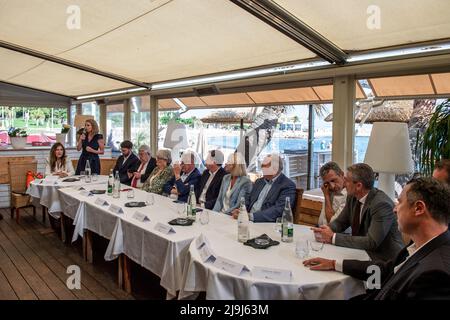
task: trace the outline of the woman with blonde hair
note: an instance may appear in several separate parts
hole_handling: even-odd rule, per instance
[[[54,175],[61,177],[61,178],[74,175],[75,173],[72,163],[70,159],[66,154],[65,146],[57,141],[52,147],[50,151],[49,157],[46,162],[45,176]]]
[[[228,160],[225,165],[225,170],[228,174],[223,177],[219,195],[215,204],[213,210],[230,215],[234,209],[238,208],[242,197],[246,198],[250,193],[252,188],[252,184],[246,173],[246,164],[244,158],[241,153],[235,152],[228,157]]]
[[[104,144],[103,135],[99,133],[99,128],[97,122],[93,119],[87,119],[85,123],[85,127],[83,131],[79,137],[77,144],[77,149],[78,151],[82,150],[78,163],[76,171],[76,175],[79,175],[81,171],[85,171],[86,162],[89,161],[91,170],[91,173],[95,173],[100,174],[100,160],[99,155],[104,154]]]
[[[145,182],[142,189],[148,192],[159,194],[162,194],[163,192],[164,185],[171,180],[174,176],[171,164],[172,159],[171,156],[171,151],[166,149],[159,149],[156,154],[156,166],[148,178]]]

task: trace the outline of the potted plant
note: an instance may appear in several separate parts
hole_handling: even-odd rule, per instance
[[[26,145],[27,137],[28,135],[25,129],[11,127],[8,131],[8,135],[10,139],[11,144],[14,149],[24,149]]]
[[[71,126],[67,124],[64,124],[61,130],[61,133],[57,133],[56,136],[56,141],[62,143],[64,145],[66,141],[66,138],[67,134],[70,130]]]
[[[431,175],[434,169],[435,162],[442,159],[450,159],[450,99],[448,99],[437,106],[434,113],[430,119],[429,124],[422,136],[417,140],[416,149],[418,146],[419,163],[421,171],[424,175]]]

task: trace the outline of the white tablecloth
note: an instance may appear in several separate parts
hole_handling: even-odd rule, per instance
[[[365,292],[362,282],[338,272],[330,271],[313,271],[303,266],[302,261],[295,256],[295,243],[282,243],[264,250],[259,250],[242,244],[237,241],[237,226],[224,221],[208,227],[204,232],[204,236],[208,239],[211,249],[217,255],[245,265],[249,271],[244,270],[241,274],[237,276],[215,267],[211,261],[203,262],[198,252],[195,239],[191,244],[184,271],[183,289],[178,298],[195,298],[197,292],[206,291],[206,299],[250,299],[254,300],[263,299],[346,299]],[[349,259],[370,260],[365,251],[333,246],[334,245],[325,245],[322,251],[318,253],[311,251],[310,256],[318,256],[333,259]],[[255,266],[268,268],[292,270],[292,282],[280,282],[273,280],[264,280],[253,277],[251,271]],[[280,235],[273,230],[274,224],[251,224],[251,238],[265,233],[275,240],[280,241]],[[295,225],[294,235],[296,239],[300,238],[313,240],[313,235],[309,227]]]
[[[30,195],[34,198],[38,199],[41,205],[47,207],[49,214],[55,217],[59,217],[59,213],[63,211],[63,207],[61,204],[60,193],[59,195],[58,189],[71,187],[78,187],[86,185],[98,185],[100,184],[106,187],[108,176],[98,176],[98,180],[94,182],[89,183],[85,183],[83,180],[74,182],[62,182],[66,178],[48,177],[50,178],[36,180],[31,183],[26,193]]]

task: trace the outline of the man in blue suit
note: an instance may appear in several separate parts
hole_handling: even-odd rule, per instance
[[[167,194],[173,194],[177,195],[179,201],[187,202],[190,190],[190,186],[193,185],[195,186],[198,182],[201,176],[199,171],[195,166],[195,157],[193,153],[189,151],[182,153],[180,164],[173,164],[174,179],[173,177],[163,188],[163,192]]]
[[[265,157],[261,165],[263,174],[263,177],[256,180],[249,197],[246,202],[246,206],[250,216],[250,220],[254,222],[275,222],[277,217],[281,217],[285,206],[286,197],[289,197],[292,209],[295,203],[296,187],[293,181],[292,181],[282,173],[283,167],[283,159],[277,154],[273,153]],[[239,209],[233,210],[233,216],[236,220],[239,213]]]

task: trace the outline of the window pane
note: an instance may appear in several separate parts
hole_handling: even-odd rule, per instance
[[[105,144],[110,147],[111,147],[113,156],[120,156],[120,144],[123,140],[124,134],[124,109],[123,102],[119,104],[113,104],[107,105],[107,123],[108,133],[106,139],[107,143]]]
[[[148,96],[142,96],[140,97],[134,97],[130,99],[131,115],[131,139],[134,145],[136,150],[143,144],[150,146],[150,101]]]
[[[87,103],[82,103],[82,114],[85,115],[93,115],[97,123],[99,123],[100,119],[100,109],[96,102],[89,102]]]
[[[55,133],[60,133],[63,124],[67,123],[67,108],[23,107],[0,106],[0,141],[3,143],[9,143],[9,138],[7,133],[10,127],[20,128],[25,129],[28,135],[26,143],[38,142],[36,143],[47,142],[55,142]]]

